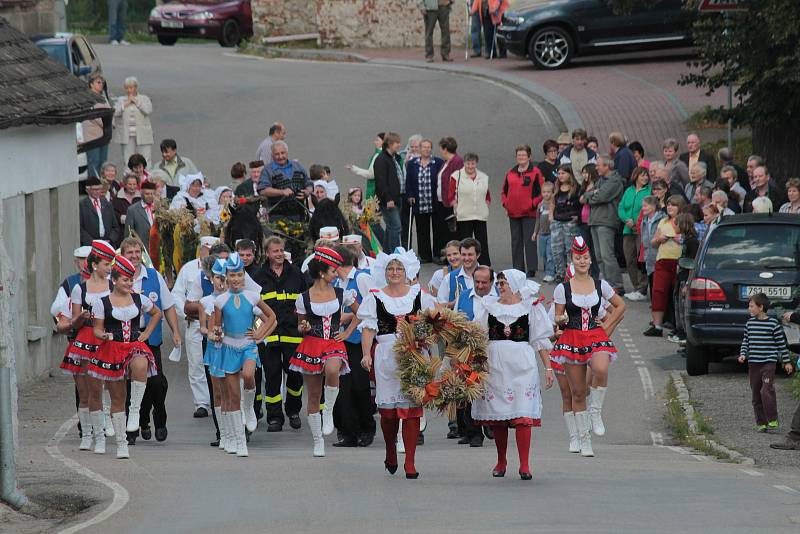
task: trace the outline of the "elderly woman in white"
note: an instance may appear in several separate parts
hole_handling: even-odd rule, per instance
[[[180,190],[173,199],[170,205],[170,209],[175,209],[186,208],[194,212],[197,218],[208,217],[217,211],[218,207],[218,203],[214,191],[204,187],[204,177],[201,172],[197,174],[183,175],[179,175]]]
[[[150,99],[146,96],[138,92],[139,87],[138,80],[134,77],[128,77],[123,84],[127,95],[118,98],[115,103],[113,142],[121,145],[123,156],[123,161],[127,162],[132,155],[137,153],[142,155],[146,161],[151,162],[151,150],[153,143],[153,133],[150,118],[153,109]]]

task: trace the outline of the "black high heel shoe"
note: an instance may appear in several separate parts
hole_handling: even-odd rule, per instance
[[[392,465],[387,462],[387,461],[384,461],[385,468],[391,475],[395,474],[398,468],[398,464]]]
[[[506,470],[504,469],[502,470],[493,470],[492,472],[492,476],[496,478],[501,478],[505,476]]]
[[[532,478],[532,473],[519,471],[519,473],[521,480],[531,480]]]
[[[409,479],[416,479],[419,477],[419,473],[417,472],[413,473],[405,473],[406,478]]]

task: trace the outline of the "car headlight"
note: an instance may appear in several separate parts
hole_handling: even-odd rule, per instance
[[[188,19],[201,20],[207,20],[213,18],[214,18],[214,13],[213,13],[209,11],[202,11],[204,12],[200,12],[189,15]]]
[[[508,14],[503,14],[502,21],[503,25],[510,26],[517,26],[522,24],[525,22],[525,18],[521,16],[510,15]]]
[[[153,8],[150,13],[149,16],[149,18],[160,18],[160,13],[158,9],[159,8]]]

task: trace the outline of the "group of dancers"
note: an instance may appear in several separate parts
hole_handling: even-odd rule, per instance
[[[602,409],[608,382],[608,368],[617,352],[609,337],[624,316],[624,302],[605,281],[591,277],[589,248],[580,236],[573,240],[568,279],[556,287],[549,311],[539,286],[519,270],[490,271],[490,284],[473,287],[472,274],[461,267],[444,268],[442,275],[458,281],[450,286],[470,298],[437,299],[418,284],[420,263],[414,252],[399,248],[390,254],[380,253],[370,267],[358,269],[358,253],[348,245],[316,246],[306,266],[310,285],[295,301],[298,329],[303,337],[289,363],[289,368],[302,374],[307,397],[307,418],[315,457],[325,457],[325,436],[335,432],[333,409],[338,399],[341,375],[374,372],[375,397],[385,444],[384,468],[393,475],[398,469],[398,442],[405,448],[404,471],[408,480],[420,477],[414,461],[424,409],[403,394],[394,348],[398,322],[424,310],[447,305],[465,313],[487,331],[489,374],[480,397],[467,406],[476,425],[490,427],[498,453],[492,476],[505,477],[509,428],[515,429],[520,478],[530,480],[531,428],[541,426],[541,385],[537,358],[543,367],[545,389],[557,382],[561,391],[564,417],[570,437],[568,451],[594,457],[590,434],[603,435]],[[94,241],[66,305],[54,310],[59,331],[68,334],[69,344],[61,368],[74,377],[79,401],[79,419],[83,432],[79,449],[105,453],[105,435],[117,436],[117,458],[130,458],[125,433],[139,430],[139,409],[147,378],[158,371],[147,341],[163,315],[150,296],[134,291],[135,266],[104,241]],[[256,430],[255,375],[261,364],[257,347],[274,332],[279,319],[257,292],[246,289],[244,263],[236,252],[224,257],[210,256],[203,261],[201,275],[212,283],[199,305],[200,331],[204,337],[204,362],[211,376],[215,413],[220,432],[219,449],[246,458],[248,434]],[[103,412],[103,389],[110,393],[110,426]],[[126,378],[130,384],[130,399],[126,417]],[[359,410],[357,406],[347,398],[346,409]]]

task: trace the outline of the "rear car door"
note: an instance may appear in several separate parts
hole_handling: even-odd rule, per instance
[[[615,14],[609,4],[603,0],[579,0],[569,3],[567,9],[571,12],[580,41],[582,45],[596,46],[605,42],[611,42],[629,38],[633,30],[630,16]]]
[[[690,12],[683,9],[682,0],[659,0],[654,3],[645,3],[634,8],[629,16],[631,29],[631,37],[637,40],[645,42],[650,41],[656,42],[662,40],[682,38],[688,36],[689,26],[686,21],[691,19]]]

